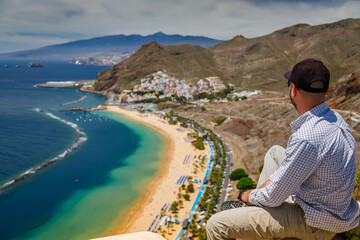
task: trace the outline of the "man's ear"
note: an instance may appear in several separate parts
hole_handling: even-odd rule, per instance
[[[291,97],[293,98],[298,94],[298,90],[293,83],[292,83],[290,91]]]

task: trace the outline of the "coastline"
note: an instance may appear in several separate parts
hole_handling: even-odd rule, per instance
[[[16,176],[5,182],[0,185],[0,193],[18,183],[23,181],[47,167],[64,158],[81,146],[81,144],[87,140],[85,132],[76,124],[63,119],[51,113],[42,110],[38,108],[34,108],[33,111],[39,113],[56,120],[70,127],[75,131],[76,135],[74,140],[72,144],[66,148],[63,152],[47,160],[28,169]]]
[[[134,232],[147,231],[157,214],[160,214],[161,209],[165,203],[170,204],[174,201],[178,200],[177,195],[180,185],[176,183],[176,179],[183,175],[192,176],[197,179],[203,179],[206,170],[201,170],[195,175],[193,172],[193,167],[190,159],[188,164],[184,164],[183,161],[186,157],[191,158],[195,155],[205,155],[210,159],[210,150],[208,146],[203,151],[195,149],[190,142],[186,142],[187,134],[189,131],[185,130],[179,131],[179,125],[170,125],[162,121],[159,117],[152,114],[140,114],[139,112],[113,106],[106,106],[106,110],[115,113],[120,114],[125,117],[150,127],[163,135],[166,139],[167,145],[164,154],[164,159],[161,164],[159,173],[154,178],[147,186],[146,189],[142,195],[127,212],[124,217],[120,218],[105,232],[103,236],[109,236],[119,234],[130,233]],[[199,190],[199,186],[195,184],[195,192],[190,194],[190,201],[183,200],[184,204],[177,214],[179,219],[184,219],[189,216],[191,207]],[[174,240],[181,228],[181,224],[176,224],[172,233],[166,237]],[[170,216],[170,211],[165,213]]]

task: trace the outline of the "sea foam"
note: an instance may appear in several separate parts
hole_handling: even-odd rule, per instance
[[[64,151],[58,155],[40,164],[29,169],[12,179],[6,182],[0,186],[0,192],[7,188],[11,187],[12,186],[18,182],[22,181],[34,174],[38,172],[40,170],[64,158],[79,147],[82,143],[86,141],[87,139],[85,132],[76,124],[69,121],[67,121],[51,113],[47,112],[44,111],[38,108],[34,108],[33,110],[37,112],[41,113],[52,118],[61,122],[69,126],[75,130],[76,134],[76,138],[74,142]]]

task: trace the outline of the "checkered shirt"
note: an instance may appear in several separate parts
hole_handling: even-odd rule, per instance
[[[305,214],[306,223],[310,226],[333,232],[342,232],[356,227],[359,223],[359,206],[352,196],[355,180],[356,167],[355,162],[355,141],[348,125],[338,113],[330,109],[325,102],[298,117],[291,125],[293,133],[290,138],[285,152],[286,156],[280,165],[279,169],[270,176],[271,183],[264,188],[253,190],[250,195],[249,200],[254,205],[266,207],[275,207],[280,205],[291,196],[295,203],[299,204]]]

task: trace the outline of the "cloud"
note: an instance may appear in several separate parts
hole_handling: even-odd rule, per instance
[[[49,44],[47,43],[54,44],[63,43],[68,41],[70,39],[65,38],[46,36],[40,36],[28,34],[1,34],[0,37],[5,43],[6,41],[20,44],[37,43],[35,44],[39,46],[38,47],[44,46],[44,44]]]
[[[30,35],[24,34],[0,34],[0,53],[3,53],[15,51],[31,49],[43,47],[44,46],[58,44],[67,42],[71,39],[66,38],[46,36],[36,36],[29,34]],[[21,46],[21,48],[18,47]]]
[[[248,2],[255,5],[262,5],[260,4],[266,5],[275,4],[277,3],[294,5],[299,4],[319,5],[322,6],[331,6],[335,7],[340,6],[349,1],[347,0],[315,0],[317,1],[311,0],[245,0]]]
[[[299,23],[307,23],[313,25],[332,22],[351,17],[358,18],[360,13],[356,10],[360,9],[360,1],[344,0],[321,0],[317,1],[307,0],[199,0],[143,0],[52,0],[51,4],[46,0],[0,0],[0,34],[7,33],[19,37],[20,41],[25,37],[18,33],[33,33],[42,39],[42,43],[46,44],[46,34],[51,34],[47,45],[52,43],[55,39],[62,39],[77,40],[76,36],[86,36],[91,37],[118,34],[131,34],[136,33],[144,35],[151,34],[158,31],[162,31],[168,34],[202,35],[220,39],[229,39],[240,34],[246,37],[255,37],[267,34],[282,28]]]

